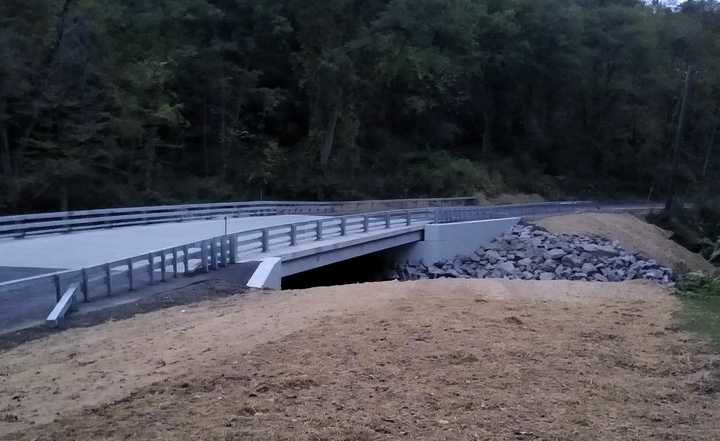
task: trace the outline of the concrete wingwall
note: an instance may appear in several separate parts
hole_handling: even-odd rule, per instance
[[[401,247],[392,251],[388,257],[395,263],[399,264],[406,263],[420,263],[431,264],[463,255],[469,255],[477,250],[486,246],[502,234],[510,230],[519,222],[521,217],[497,219],[441,224],[430,224],[425,226],[424,240],[416,243]]]

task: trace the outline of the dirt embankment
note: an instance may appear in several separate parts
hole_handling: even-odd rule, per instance
[[[615,284],[481,280],[442,280],[407,283],[381,283],[266,294],[256,293],[145,314],[128,320],[65,332],[0,353],[0,438],[36,440],[361,440],[607,440],[652,439],[715,440],[720,426],[720,377],[717,372],[719,359],[699,340],[678,330],[672,317],[680,303],[655,284],[643,282]]]
[[[674,269],[679,272],[696,271],[714,272],[716,268],[701,256],[690,251],[670,239],[670,233],[635,216],[628,214],[586,213],[588,214],[568,215],[546,218],[532,222],[554,233],[596,235],[620,242],[623,247],[655,259],[660,263]]]

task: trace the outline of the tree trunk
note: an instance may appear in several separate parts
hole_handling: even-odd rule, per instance
[[[714,127],[711,135],[710,140],[707,146],[701,176],[704,182],[706,180],[712,154],[715,142],[718,129],[720,123],[716,123]]]
[[[59,198],[59,208],[61,212],[69,211],[69,195],[68,186],[67,182],[63,182],[60,187]]]
[[[492,143],[493,139],[492,129],[493,121],[492,114],[490,110],[486,107],[482,111],[483,121],[482,150],[483,156],[487,157],[492,153],[493,147]]]
[[[153,187],[153,177],[156,159],[156,139],[154,134],[151,139],[146,140],[145,145],[146,162],[145,167],[144,183],[145,191],[150,192]]]
[[[56,26],[55,38],[45,57],[37,75],[33,83],[37,89],[33,99],[33,109],[32,116],[21,140],[17,146],[14,162],[14,170],[20,173],[23,167],[24,157],[24,152],[39,121],[40,113],[40,102],[48,86],[50,79],[50,69],[56,57],[62,46],[65,35],[65,30],[66,22],[72,3],[76,0],[65,0],[58,16],[58,20]]]
[[[9,179],[11,179],[13,174],[11,158],[11,154],[8,135],[7,131],[7,127],[3,124],[0,130],[0,172]]]
[[[339,106],[336,105],[333,110],[329,121],[328,128],[325,135],[322,146],[321,153],[321,166],[324,170],[327,167],[332,151],[334,145],[337,123],[339,116]]]
[[[665,208],[666,211],[670,212],[673,207],[675,195],[676,176],[679,164],[679,153],[682,136],[684,129],[684,123],[687,106],[687,100],[689,92],[690,83],[692,72],[692,66],[688,66],[681,101],[677,127],[673,149],[673,156],[672,169],[670,179],[670,185],[668,197],[666,201]]]
[[[220,167],[219,171],[220,181],[224,183],[226,179],[228,167],[228,156],[227,129],[227,120],[226,97],[226,81],[224,76],[224,72],[220,72],[223,76],[221,79],[221,118],[220,141]]]
[[[203,166],[204,176],[207,177],[209,176],[209,162],[208,139],[208,103],[207,94],[206,94],[203,107],[203,135],[202,139],[203,157]]]

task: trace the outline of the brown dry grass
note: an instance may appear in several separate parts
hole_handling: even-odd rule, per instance
[[[635,216],[627,214],[588,213],[586,214],[568,215],[546,218],[533,222],[551,232],[558,234],[562,233],[573,234],[596,235],[620,242],[625,248],[639,252],[648,257],[656,259],[659,263],[682,272],[691,271],[714,271],[715,267],[701,256],[690,251],[670,239],[670,233]]]
[[[720,432],[720,385],[718,358],[704,343],[678,330],[673,318],[680,304],[658,286],[644,282],[609,284],[567,282],[479,281],[439,281],[381,283],[237,297],[150,313],[131,320],[65,332],[0,354],[0,427],[5,439],[40,440],[359,440],[409,439],[414,440],[715,440]]]

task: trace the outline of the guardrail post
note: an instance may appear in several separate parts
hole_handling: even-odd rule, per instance
[[[58,275],[54,275],[53,279],[55,287],[56,293],[56,303],[59,302],[62,296],[62,292],[61,285],[60,276]]]
[[[202,271],[204,272],[208,272],[207,255],[207,244],[204,240],[201,243],[201,259]]]
[[[173,277],[176,278],[178,277],[178,253],[177,248],[173,248],[172,251],[172,259],[173,273]]]
[[[290,227],[290,246],[294,246],[297,245],[297,225],[293,224]]]
[[[128,269],[128,275],[129,291],[133,291],[134,290],[133,263],[132,259],[128,259],[127,261]]]
[[[229,254],[230,264],[236,264],[237,262],[237,235],[232,235],[230,238],[230,249]]]
[[[388,229],[391,227],[391,218],[389,213],[386,213],[385,216],[385,228]]]
[[[82,280],[83,300],[86,304],[89,300],[88,299],[89,293],[88,280],[87,271],[84,267],[81,271]]]
[[[226,267],[227,265],[227,247],[226,243],[227,239],[227,236],[223,236],[220,240],[219,264],[220,267]]]
[[[321,241],[323,237],[322,230],[322,226],[323,224],[321,220],[317,220],[319,221],[316,221],[316,239],[317,241]]]
[[[187,275],[189,274],[189,257],[188,253],[189,251],[189,247],[187,246],[183,246],[183,256],[184,274]]]
[[[15,224],[20,226],[18,229],[18,233],[15,233],[18,235],[14,236],[14,237],[18,239],[21,239],[26,237],[26,229],[22,228],[23,222],[24,221],[18,220],[14,222],[16,223]]]
[[[148,265],[148,269],[149,283],[151,286],[154,282],[154,257],[152,253],[147,254]]]
[[[67,223],[67,228],[65,232],[67,233],[71,233],[72,231],[72,226],[69,222],[70,218],[70,212],[66,212],[64,218],[64,219]]]
[[[409,211],[405,213],[406,219],[406,225],[409,226],[411,225],[412,221],[412,216],[410,212]]]
[[[268,252],[269,250],[269,228],[268,230],[267,228],[262,230],[261,244],[262,248],[262,252]]]
[[[112,277],[110,264],[106,264],[104,265],[105,275],[105,280],[107,295],[110,296],[112,295]]]
[[[212,269],[217,270],[218,268],[218,256],[217,243],[217,239],[212,239],[210,245],[211,257],[210,261],[212,268]]]
[[[162,251],[161,258],[161,280],[162,282],[166,282],[166,251]]]
[[[347,218],[343,217],[340,222],[340,230],[341,236],[345,236],[346,234],[347,225],[346,224],[346,219]]]
[[[367,215],[363,215],[363,230],[364,232],[368,232],[369,230],[369,218]]]

